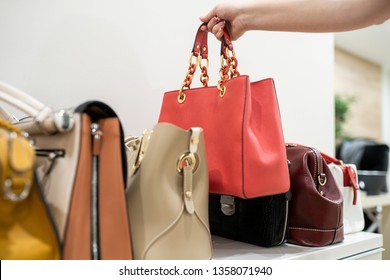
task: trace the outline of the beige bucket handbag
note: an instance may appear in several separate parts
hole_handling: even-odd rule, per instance
[[[152,131],[145,131],[141,137],[126,137],[125,142],[127,150],[128,168],[128,183],[126,191],[129,222],[131,232],[133,255],[134,259],[212,259],[212,248],[208,216],[208,173],[202,128],[181,129],[169,123],[158,123]]]

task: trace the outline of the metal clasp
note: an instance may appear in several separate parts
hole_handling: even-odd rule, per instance
[[[227,216],[232,216],[234,213],[235,215],[235,203],[234,198],[233,196],[225,195],[221,195],[220,199],[221,207],[221,212]]]
[[[13,183],[12,184],[12,179],[9,178],[5,180],[4,185],[4,198],[10,201],[15,202],[19,202],[25,200],[28,196],[30,192],[31,188],[31,182],[28,180],[25,182],[23,190],[20,194],[16,194],[16,193],[12,191],[12,187]]]
[[[191,166],[192,172],[194,172],[197,170],[199,163],[199,159],[197,154],[191,153],[186,153],[181,155],[177,163],[177,172],[181,173],[183,171],[183,167],[188,165]]]

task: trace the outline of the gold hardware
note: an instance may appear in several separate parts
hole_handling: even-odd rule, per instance
[[[218,83],[217,87],[220,92],[220,97],[223,98],[226,92],[226,87],[225,86],[221,87]]]
[[[191,139],[191,143],[195,145],[198,145],[199,143],[199,138],[198,137],[194,137]]]
[[[318,181],[320,186],[324,186],[326,184],[327,180],[326,175],[322,173],[323,174],[318,175]]]
[[[182,154],[177,163],[177,170],[180,174],[181,173],[185,164],[191,166],[193,172],[195,172],[197,168],[199,163],[199,159],[197,154],[189,153],[184,153],[186,154]]]
[[[178,97],[178,103],[180,104],[184,103],[184,102],[186,98],[186,94],[181,91],[183,90],[180,90]]]
[[[194,54],[191,52],[189,60],[189,65],[188,70],[185,77],[184,81],[179,91],[178,102],[180,104],[184,103],[185,99],[185,95],[183,92],[183,90],[185,87],[189,89],[193,78],[193,74],[195,73],[197,65],[199,64],[200,57],[196,55],[196,59],[194,63],[193,60]]]
[[[202,65],[202,59],[199,59],[198,63],[199,67],[200,68],[202,72],[200,76],[200,82],[204,85],[202,86],[207,87],[208,85],[209,78],[208,73],[209,61],[206,57],[206,66]]]
[[[201,57],[199,60],[198,58],[198,64],[201,69],[203,67],[202,62],[203,59],[202,59]],[[206,66],[205,64],[206,68],[209,68],[209,62],[208,58],[205,58],[204,60],[206,61]]]
[[[193,63],[193,59],[194,55],[192,51],[189,58],[189,65],[191,66],[192,64],[198,65],[199,63],[200,56],[199,58],[199,56],[195,56],[195,62]]]
[[[139,141],[141,141],[139,150],[136,161],[135,162],[133,168],[135,171],[139,168],[144,157],[150,141],[151,136],[153,132],[153,130],[145,130],[143,133],[142,139]]]
[[[226,59],[229,61],[233,58],[231,57],[235,57],[235,50],[233,49],[231,50],[227,47],[226,46],[224,54],[226,55]]]
[[[321,187],[322,187],[326,184],[327,180],[326,175],[324,173],[320,173],[322,174],[319,174],[317,178],[318,178],[318,182],[320,186],[319,191],[321,195],[321,196],[325,196],[325,195]]]

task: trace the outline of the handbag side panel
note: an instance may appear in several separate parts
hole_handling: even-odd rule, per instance
[[[250,198],[286,193],[290,187],[290,182],[287,157],[281,119],[277,97],[274,85],[273,79],[266,79],[250,84],[250,89],[247,93],[245,109],[243,136],[243,161],[242,159],[244,177],[243,184],[243,190],[245,197]]]
[[[42,134],[33,134],[31,135],[35,142],[36,149],[47,151],[47,155],[40,155],[40,153],[37,153],[36,164],[36,168],[38,179],[42,186],[42,191],[44,196],[47,201],[49,209],[53,216],[60,238],[61,242],[63,242],[72,193],[79,161],[81,130],[81,120],[79,114],[73,114],[74,126],[72,130],[64,133],[59,133],[50,135]],[[58,152],[64,151],[63,156],[59,156],[52,160],[48,155]]]

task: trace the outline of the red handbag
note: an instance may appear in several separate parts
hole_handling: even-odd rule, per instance
[[[250,198],[285,193],[289,190],[290,185],[287,159],[281,120],[274,82],[271,78],[251,83],[249,76],[240,74],[237,70],[238,63],[229,36],[226,31],[221,44],[221,65],[220,72],[221,78],[216,86],[208,86],[208,75],[207,71],[208,59],[207,33],[198,28],[190,59],[190,64],[182,86],[179,90],[171,91],[164,94],[159,118],[159,122],[170,122],[186,130],[194,126],[202,127],[204,132],[209,173],[209,193],[224,194],[245,198]],[[201,81],[204,87],[190,89],[191,82],[198,65],[201,70]]]

